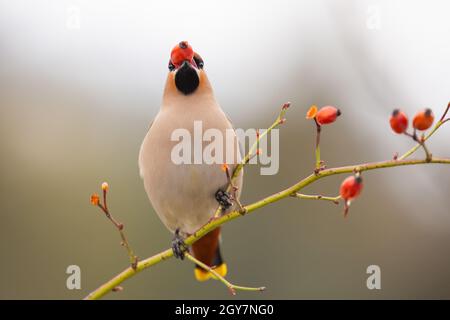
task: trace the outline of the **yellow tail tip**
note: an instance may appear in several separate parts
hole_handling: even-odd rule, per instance
[[[226,263],[223,263],[218,266],[217,266],[212,269],[220,275],[220,276],[225,277],[227,274],[227,267]],[[215,275],[211,274],[211,277],[217,280],[217,277]]]
[[[194,272],[194,273],[196,280],[202,282],[212,278],[217,280],[217,277],[208,271],[207,271],[200,267],[195,267]],[[214,267],[213,266],[213,270],[219,274],[220,276],[225,277],[227,273],[227,266],[224,262],[218,266]]]

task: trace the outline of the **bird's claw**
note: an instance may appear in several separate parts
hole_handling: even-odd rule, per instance
[[[175,258],[183,260],[185,255],[185,252],[189,249],[180,235],[179,231],[179,227],[178,229],[176,229],[174,237],[172,241],[172,248],[174,255]]]
[[[222,208],[225,210],[231,207],[233,203],[232,200],[233,199],[232,195],[228,192],[227,192],[220,189],[216,192],[215,197],[215,198]]]

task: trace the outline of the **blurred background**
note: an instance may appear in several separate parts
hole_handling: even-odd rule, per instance
[[[223,108],[238,128],[265,128],[273,121],[283,101],[292,101],[287,120],[280,132],[280,170],[276,176],[260,176],[257,165],[247,169],[242,202],[249,203],[291,185],[311,172],[314,162],[314,125],[303,118],[310,104],[338,106],[344,114],[337,123],[324,129],[322,139],[322,156],[330,166],[388,159],[411,148],[412,140],[392,134],[387,120],[393,108],[401,107],[411,115],[418,110],[430,106],[438,118],[450,99],[450,26],[448,1],[228,1],[220,3],[209,1],[0,1],[0,199],[0,299],[79,299],[128,266],[127,256],[112,225],[89,202],[90,193],[100,191],[101,181],[110,182],[110,207],[114,216],[125,224],[128,237],[139,257],[147,257],[169,247],[171,236],[154,213],[139,177],[137,164],[138,150],[149,125],[159,108],[171,48],[181,40],[188,40],[204,59],[207,72]],[[378,298],[450,298],[450,166],[428,165],[366,172],[364,193],[353,203],[348,220],[342,218],[342,208],[326,202],[286,199],[226,225],[223,231],[223,254],[229,265],[229,280],[245,286],[268,286],[265,293],[240,292],[234,299]],[[199,283],[194,280],[192,263],[171,259],[126,281],[123,292],[108,294],[108,299],[195,299],[232,298],[224,286],[216,281]],[[445,126],[433,137],[428,146],[435,155],[450,156],[450,126]],[[336,195],[343,176],[333,176],[309,187],[303,192]],[[66,267],[73,264],[81,266],[81,290],[66,289]],[[381,268],[381,290],[366,289],[366,268],[373,263]],[[424,157],[420,149],[414,156]]]

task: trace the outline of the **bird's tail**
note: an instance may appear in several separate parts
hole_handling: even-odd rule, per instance
[[[222,259],[220,251],[220,246],[219,242],[220,236],[220,226],[200,239],[192,245],[192,255],[199,260],[210,267],[221,276],[225,276],[227,273],[227,266]],[[205,281],[212,277],[212,278],[216,278],[213,274],[208,271],[197,265],[195,266],[194,272],[195,278],[199,281]]]

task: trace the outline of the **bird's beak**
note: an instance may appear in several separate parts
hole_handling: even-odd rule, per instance
[[[184,68],[182,67],[193,68],[197,69],[198,68],[194,60],[191,61],[185,60],[181,65],[179,69]]]
[[[190,68],[192,67],[191,63],[187,60],[185,60],[182,64],[180,68]]]
[[[176,69],[177,73],[191,73],[195,72],[196,74],[196,66],[194,66],[195,62],[191,62],[187,60],[185,60],[181,65],[180,67]]]

